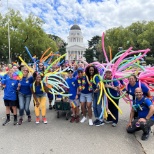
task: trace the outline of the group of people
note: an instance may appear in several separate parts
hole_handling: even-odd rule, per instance
[[[72,114],[70,122],[79,122],[84,123],[87,119],[86,113],[88,116],[89,126],[93,125],[98,126],[104,125],[104,123],[111,123],[113,127],[116,127],[118,123],[118,110],[116,106],[107,98],[108,106],[107,107],[111,114],[108,114],[108,118],[104,119],[104,114],[102,114],[103,110],[102,106],[104,91],[101,91],[102,81],[101,77],[99,75],[99,71],[95,65],[89,65],[84,68],[84,63],[79,63],[78,67],[75,65],[71,66],[65,71],[68,73],[63,76],[67,83],[69,88],[66,90],[69,95],[70,93],[69,100],[71,106]],[[10,122],[10,113],[12,110],[14,117],[14,125],[18,124],[21,125],[23,121],[23,115],[25,110],[29,123],[31,120],[31,113],[29,108],[32,96],[33,96],[34,107],[36,119],[36,124],[40,123],[40,112],[41,110],[42,121],[47,125],[46,112],[46,103],[49,99],[49,109],[52,109],[53,94],[50,92],[50,88],[54,88],[43,82],[44,66],[43,62],[38,62],[38,69],[32,74],[30,73],[28,68],[24,65],[21,69],[23,76],[21,80],[16,80],[12,78],[13,73],[19,69],[16,64],[9,68],[8,71],[3,77],[1,81],[2,85],[4,88],[4,103],[6,107],[6,119],[3,126]],[[132,100],[133,102],[129,122],[127,126],[127,133],[133,133],[139,130],[143,130],[142,140],[148,139],[151,127],[154,123],[154,107],[150,97],[151,96],[150,91],[147,86],[143,84],[139,85],[136,75],[131,75],[128,79],[128,85],[122,90],[126,91],[126,98],[130,95],[132,96]],[[105,88],[108,95],[113,95],[112,99],[118,107],[119,103],[119,97],[121,93],[120,84],[124,84],[122,80],[118,81],[115,77],[112,81],[112,70],[106,69],[104,72],[104,80],[106,80],[105,84]],[[17,120],[17,100],[19,100],[19,120]],[[94,113],[95,121],[92,120],[92,107]],[[82,117],[80,120],[80,108],[81,107]],[[50,71],[54,71],[53,67]]]

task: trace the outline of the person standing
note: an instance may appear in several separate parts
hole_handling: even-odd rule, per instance
[[[73,112],[70,122],[73,123],[75,120],[77,124],[79,121],[79,99],[78,101],[79,97],[77,93],[77,79],[73,77],[73,69],[70,68],[67,70],[68,74],[68,79],[67,77],[66,81],[69,87],[69,89],[68,93],[72,95],[70,96],[69,97],[69,101],[72,108],[72,112]]]
[[[31,116],[29,106],[30,106],[31,96],[32,95],[31,91],[30,86],[33,82],[33,78],[34,77],[30,76],[29,71],[25,66],[23,69],[23,78],[19,81],[18,86],[19,92],[18,90],[19,106],[19,110],[20,118],[18,124],[21,125],[23,121],[23,117],[24,111],[25,110],[28,117],[28,122],[31,122]]]
[[[104,122],[106,123],[112,123],[112,126],[115,127],[117,126],[118,121],[119,117],[118,114],[118,110],[114,104],[108,99],[108,108],[111,112],[115,118],[115,120],[109,113],[107,120],[107,121]],[[107,92],[109,96],[112,95],[113,97],[119,97],[119,92],[120,90],[118,81],[114,80],[113,82],[110,81],[105,83],[106,90],[108,87],[109,93],[107,90]],[[105,80],[112,80],[112,71],[108,69],[108,70],[105,71]],[[111,97],[113,101],[117,104],[118,107],[119,104],[119,100],[118,98],[116,99]],[[113,79],[115,79],[114,77]]]
[[[83,117],[80,122],[83,123],[87,120],[86,115],[86,109],[87,107],[88,111],[89,121],[89,125],[91,126],[93,125],[92,116],[92,90],[93,90],[91,86],[90,88],[89,82],[87,77],[84,73],[84,72],[83,68],[78,68],[78,75],[77,79],[78,85],[78,92],[80,92],[80,98],[81,108],[83,115]],[[85,105],[86,107],[85,109]]]
[[[10,70],[8,74],[9,74],[10,78],[8,78],[4,80],[2,80],[2,84],[4,88],[4,98],[3,96],[5,107],[6,105],[6,119],[4,123],[3,122],[3,126],[4,126],[10,122],[10,106],[13,110],[14,120],[14,125],[18,124],[17,123],[17,104],[16,102],[17,98],[16,91],[18,90],[17,86],[18,88],[18,81],[13,79],[13,70]]]
[[[33,76],[34,80],[33,84],[31,84],[31,90],[33,95],[35,107],[36,123],[37,124],[39,124],[40,120],[40,111],[41,109],[42,118],[42,122],[43,120],[44,124],[47,124],[46,113],[46,99],[47,101],[46,92],[47,94],[49,90],[46,86],[45,83],[42,82],[43,75],[42,77],[41,74],[38,72],[34,72]]]

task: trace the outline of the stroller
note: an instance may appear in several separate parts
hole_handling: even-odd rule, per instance
[[[60,112],[61,112],[65,113],[66,117],[66,121],[67,120],[70,118],[71,114],[71,107],[69,102],[67,98],[63,99],[65,98],[62,98],[55,101],[55,108],[57,112],[57,118],[61,117],[60,116]]]

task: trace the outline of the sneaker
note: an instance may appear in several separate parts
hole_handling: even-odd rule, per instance
[[[75,120],[77,124],[78,122],[79,124],[79,116],[77,116]]]
[[[73,116],[72,115],[70,122],[73,123],[75,121],[75,117]]]
[[[104,123],[109,124],[113,122],[113,121],[104,120]]]
[[[94,124],[97,126],[105,125],[104,124],[104,122],[99,120],[98,121],[98,122]]]
[[[7,118],[6,120],[2,125],[4,126],[10,122],[9,118],[8,120]]]
[[[40,120],[40,118],[38,117],[36,117],[36,124],[39,124]]]
[[[148,139],[149,137],[149,133],[143,133],[141,139],[141,140],[145,140],[144,141]]]
[[[13,121],[15,122],[12,124],[17,125],[18,124],[17,119]]]
[[[42,120],[44,124],[47,124],[47,120],[44,116],[44,118],[42,118]]]
[[[31,122],[31,116],[28,116],[28,122]]]
[[[118,125],[116,123],[112,123],[112,126],[115,127]]]
[[[92,126],[93,124],[93,123],[92,119],[89,119],[89,125]]]
[[[93,123],[94,124],[98,122],[100,120],[96,119]]]
[[[21,125],[23,121],[22,117],[21,119],[20,117],[18,124]]]
[[[88,119],[85,117],[83,117],[80,122],[83,123]]]
[[[52,110],[52,105],[49,105],[49,110]]]

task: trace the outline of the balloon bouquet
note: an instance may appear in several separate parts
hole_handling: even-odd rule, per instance
[[[51,68],[56,64],[56,65],[60,65],[63,61],[61,62],[59,61],[67,55],[65,54],[61,56],[57,53],[59,52],[54,53],[50,52],[47,56],[46,54],[50,49],[49,47],[43,54],[39,60],[34,59],[31,54],[27,47],[25,47],[26,50],[29,56],[33,62],[36,67],[34,68],[29,67],[27,63],[19,56],[19,58],[23,64],[27,67],[30,72],[33,73],[36,71],[38,71],[38,63],[41,62],[46,66],[46,70],[45,68],[44,72],[40,72],[43,77],[43,82],[46,83],[47,87],[50,89],[49,92],[50,93],[53,95],[53,100],[54,102],[56,98],[55,97],[56,95],[60,95],[64,97],[67,97],[71,95],[69,94],[65,94],[65,89],[67,89],[69,88],[67,83],[63,77],[62,79],[62,74],[65,74],[65,72],[68,68],[63,69],[65,70],[60,70],[58,69],[53,72],[50,71]],[[54,56],[59,57],[55,60],[50,64],[49,64],[53,58]]]
[[[126,50],[122,50],[117,53],[113,59],[112,58],[112,54],[111,49],[109,46],[110,60],[108,58],[105,50],[104,39],[105,35],[103,32],[102,37],[102,50],[104,54],[104,56],[107,62],[102,64],[98,62],[94,62],[89,64],[90,65],[94,65],[98,68],[99,72],[99,78],[101,78],[101,87],[100,85],[101,91],[105,91],[104,92],[104,94],[101,92],[98,101],[99,104],[101,97],[103,97],[103,101],[102,112],[100,116],[100,120],[103,115],[105,120],[106,119],[107,119],[109,113],[115,120],[115,118],[108,108],[108,100],[109,100],[114,104],[122,115],[122,111],[113,100],[114,97],[114,99],[118,99],[123,98],[125,102],[131,106],[132,108],[132,101],[129,97],[125,97],[126,91],[126,87],[128,83],[128,78],[133,74],[138,75],[138,77],[139,83],[143,82],[144,83],[148,86],[151,91],[154,91],[154,89],[151,85],[154,81],[154,69],[153,67],[147,68],[142,67],[139,62],[143,59],[150,50],[151,49],[149,49],[134,51],[132,47]],[[105,88],[105,84],[108,82],[113,82],[114,80],[118,81],[120,86],[120,96],[118,97],[113,96],[110,91],[109,88]],[[112,77],[110,80],[106,80],[105,77],[105,71],[109,68],[112,72]],[[93,81],[95,81],[94,79],[93,77]]]

